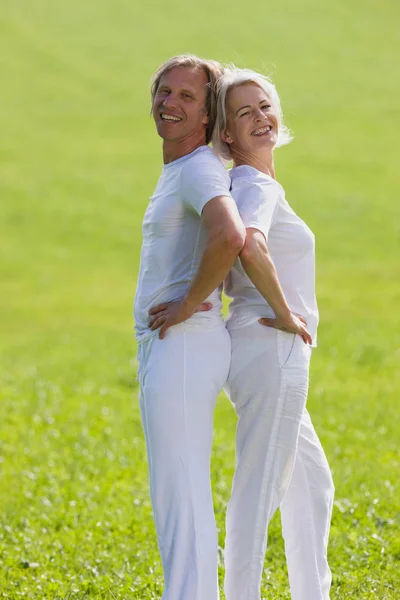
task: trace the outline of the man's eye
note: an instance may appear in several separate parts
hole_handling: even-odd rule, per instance
[[[185,98],[192,99],[192,96],[190,94],[184,93],[181,95]]]

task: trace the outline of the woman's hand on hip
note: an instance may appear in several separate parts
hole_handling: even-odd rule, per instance
[[[195,312],[202,312],[211,310],[212,306],[211,302],[204,302],[200,304],[193,310],[188,309],[184,299],[174,301],[166,302],[153,307],[149,311],[150,319],[149,326],[152,331],[159,329],[159,338],[163,339],[167,330],[171,327],[185,321],[192,316]]]
[[[305,319],[301,315],[297,315],[293,313],[290,313],[287,318],[283,319],[278,317],[274,318],[263,318],[259,319],[259,323],[264,326],[274,328],[291,333],[300,335],[305,343],[312,344],[312,338],[310,334],[307,329],[307,324]]]

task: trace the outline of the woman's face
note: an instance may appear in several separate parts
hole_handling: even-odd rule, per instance
[[[248,152],[254,153],[267,147],[273,148],[276,144],[278,139],[278,115],[266,93],[256,84],[251,82],[231,88],[227,95],[227,126],[221,137],[230,147],[232,154],[240,154]]]

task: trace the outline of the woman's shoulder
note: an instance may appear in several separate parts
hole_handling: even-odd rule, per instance
[[[245,165],[232,168],[230,171],[231,183],[231,192],[235,199],[238,196],[242,197],[247,196],[258,197],[259,201],[263,199],[268,200],[273,196],[277,197],[282,195],[284,198],[284,191],[278,182],[268,175],[250,166]]]
[[[242,165],[232,168],[229,172],[230,177],[233,185],[243,187],[264,187],[269,188],[274,187],[282,189],[279,183],[272,177],[248,165]]]

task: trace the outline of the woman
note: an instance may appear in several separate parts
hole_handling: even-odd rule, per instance
[[[313,234],[286,202],[283,189],[275,178],[273,149],[291,140],[289,133],[283,124],[279,97],[274,86],[266,77],[246,69],[229,68],[219,82],[217,123],[213,142],[214,148],[222,158],[234,160],[231,172],[232,193],[247,231],[246,243],[226,283],[225,291],[232,298],[227,324],[232,339],[232,361],[226,389],[237,413],[237,466],[226,519],[225,590],[227,600],[259,600],[268,525],[276,509],[280,506],[292,600],[327,600],[332,577],[327,561],[327,546],[334,490],[328,463],[305,406],[307,394],[311,347],[316,345],[318,313],[315,297],[314,277],[315,259]]]

